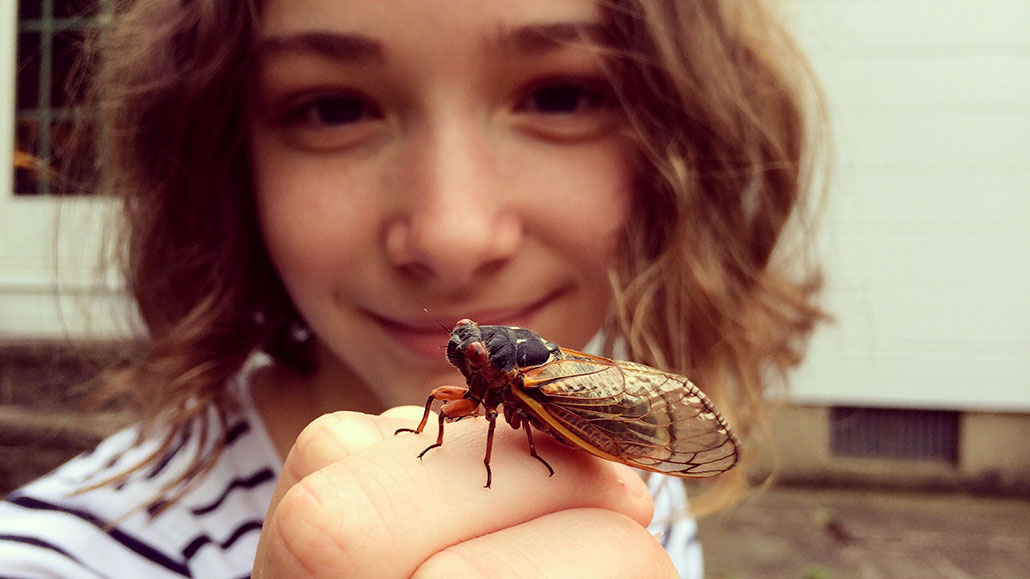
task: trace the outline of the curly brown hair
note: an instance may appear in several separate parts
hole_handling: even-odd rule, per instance
[[[625,255],[614,275],[618,335],[626,340],[631,358],[690,376],[717,402],[743,439],[765,425],[768,389],[785,382],[786,372],[801,361],[807,336],[824,315],[815,301],[822,279],[808,251],[810,193],[821,158],[825,121],[819,89],[803,55],[763,2],[628,0],[608,3],[611,27],[626,54],[614,59],[612,77],[645,157],[636,215],[626,233]],[[788,225],[793,223],[796,245],[786,248]]]
[[[636,202],[612,276],[616,298],[608,330],[609,345],[622,338],[633,359],[689,375],[715,399],[745,436],[764,414],[770,379],[799,363],[807,335],[822,315],[814,300],[820,281],[800,242],[789,256],[783,246],[792,220],[804,228],[809,178],[817,150],[811,137],[823,118],[811,70],[783,27],[760,0],[607,0],[600,2],[611,47],[605,54],[606,66],[640,152]],[[105,188],[124,201],[124,274],[148,336],[142,356],[112,382],[112,390],[135,395],[151,420],[163,416],[165,449],[192,418],[212,406],[223,411],[232,403],[224,384],[257,349],[299,369],[307,366],[303,349],[290,348],[289,325],[298,317],[265,252],[251,191],[245,131],[255,31],[260,14],[259,0],[228,3],[217,0],[150,0],[125,2],[100,45],[102,64],[96,89],[108,137],[101,156]],[[211,454],[197,458],[200,470],[216,458]]]

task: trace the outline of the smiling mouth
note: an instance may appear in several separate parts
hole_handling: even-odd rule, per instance
[[[421,357],[436,360],[443,360],[444,350],[451,330],[460,319],[468,318],[482,325],[500,325],[524,327],[531,325],[538,312],[546,306],[569,292],[572,288],[561,288],[530,304],[514,307],[487,309],[438,315],[430,309],[429,314],[432,318],[407,321],[400,321],[369,312],[369,316],[382,327],[387,334],[404,349],[417,353]]]

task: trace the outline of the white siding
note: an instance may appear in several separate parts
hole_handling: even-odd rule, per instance
[[[1023,0],[793,0],[787,4],[799,36],[821,78],[831,105],[836,157],[828,212],[820,234],[829,280],[828,305],[838,320],[834,326],[821,329],[795,382],[794,399],[806,402],[935,408],[1030,410],[1030,97],[1030,2]]]

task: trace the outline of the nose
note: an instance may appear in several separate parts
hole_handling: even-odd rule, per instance
[[[523,228],[518,214],[510,204],[510,180],[503,176],[484,130],[472,124],[450,121],[417,133],[409,139],[397,170],[404,173],[398,181],[403,206],[389,224],[386,233],[386,253],[391,264],[406,277],[422,283],[430,282],[452,287],[465,286],[501,269],[514,257],[522,242]]]

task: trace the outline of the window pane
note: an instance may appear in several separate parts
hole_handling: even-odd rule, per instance
[[[108,0],[19,0],[17,51],[15,158],[15,195],[75,194],[93,192],[84,181],[80,167],[93,167],[94,150],[84,142],[89,136],[75,135],[76,119],[93,118],[96,112],[84,108],[83,89],[89,72],[78,69],[85,39],[98,29],[103,10],[109,6]],[[69,166],[72,160],[78,167]]]
[[[20,111],[37,108],[39,103],[40,67],[40,33],[27,31],[18,33],[17,50],[17,72],[16,109]]]
[[[96,16],[98,12],[98,4],[97,0],[54,0],[54,17],[59,19],[62,18],[91,18]],[[41,0],[35,0],[37,3]]]
[[[55,33],[53,40],[53,60],[51,80],[51,90],[50,103],[52,108],[59,109],[67,108],[82,102],[81,97],[77,98],[75,93],[82,92],[72,83],[77,80],[82,81],[81,77],[75,78],[76,67],[81,55],[84,35],[82,31],[74,30]]]
[[[19,0],[18,5],[18,15],[19,21],[30,19],[37,19],[41,18],[42,0]]]
[[[27,119],[17,119],[16,124],[15,135],[17,148],[15,154],[15,187],[14,194],[19,195],[33,195],[40,192],[40,181],[43,177],[38,147],[39,124],[37,120]]]

